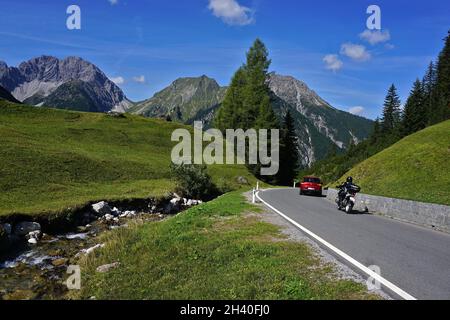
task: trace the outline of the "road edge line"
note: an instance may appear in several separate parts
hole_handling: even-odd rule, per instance
[[[287,216],[277,209],[262,199],[259,195],[260,191],[256,192],[256,196],[261,202],[298,228],[307,234],[315,240],[325,246],[339,256],[368,275],[370,277],[378,281],[383,285],[391,290],[396,294],[402,298],[406,300],[417,300],[417,299],[386,279],[376,273],[365,266],[361,263],[333,245],[311,231],[306,228]]]

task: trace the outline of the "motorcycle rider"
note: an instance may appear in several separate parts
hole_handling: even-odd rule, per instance
[[[339,194],[338,192],[339,199],[339,203],[342,203],[343,199],[344,200],[348,190],[350,188],[353,186],[353,179],[350,175],[343,184],[338,187],[339,189]]]

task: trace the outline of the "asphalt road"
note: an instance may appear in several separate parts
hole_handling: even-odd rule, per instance
[[[274,189],[258,193],[260,197],[266,202],[287,216],[344,252],[367,267],[374,265],[380,266],[381,276],[417,299],[450,299],[450,235],[429,229],[379,216],[361,213],[347,215],[343,211],[338,211],[335,204],[325,198],[304,196],[300,196],[298,189]]]

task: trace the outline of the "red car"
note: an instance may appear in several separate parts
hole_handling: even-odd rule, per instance
[[[303,178],[303,182],[300,183],[300,195],[308,194],[312,194],[320,196],[322,196],[322,183],[320,178],[312,176],[307,176]]]

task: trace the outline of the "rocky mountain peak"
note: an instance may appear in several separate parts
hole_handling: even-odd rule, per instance
[[[188,77],[178,78],[167,87],[153,96],[153,97],[138,104],[130,110],[131,112],[152,117],[164,117],[168,115],[173,119],[188,122],[200,112],[206,112],[210,116],[209,110],[220,104],[223,98],[225,91],[215,80],[204,75],[197,77]]]
[[[330,104],[321,98],[316,92],[312,90],[303,82],[291,76],[287,76],[279,75],[273,72],[269,74],[269,78],[268,81],[270,89],[279,97],[296,108],[300,112],[305,115],[309,111],[309,107],[324,107],[333,108]]]
[[[19,100],[32,104],[41,105],[46,103],[46,98],[55,93],[62,94],[56,90],[63,84],[75,81],[80,81],[87,85],[82,85],[70,86],[80,91],[84,91],[84,93],[78,92],[75,96],[84,96],[89,95],[94,102],[98,111],[107,111],[111,110],[124,112],[129,108],[131,104],[126,98],[121,89],[108,79],[106,75],[97,67],[93,64],[78,57],[72,56],[61,60],[55,57],[43,55],[21,63],[18,68],[12,67],[8,67],[4,62],[0,67],[0,84],[6,88]],[[56,97],[51,97],[50,101],[57,101],[60,103],[56,107],[70,108],[70,104],[74,102],[70,99],[70,95],[64,94],[64,100]],[[92,105],[88,107],[92,110]]]

